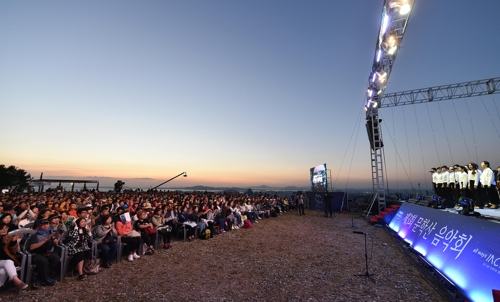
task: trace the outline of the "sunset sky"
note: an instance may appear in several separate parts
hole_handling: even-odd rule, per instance
[[[309,186],[309,168],[326,162],[336,188],[371,187],[369,145],[364,124],[363,99],[372,65],[383,1],[214,1],[0,1],[0,142],[0,164],[18,166],[37,178],[43,171],[46,178],[77,177],[95,177],[109,183],[125,178],[127,187],[156,185],[184,171],[190,176],[172,181],[174,187],[198,185],[227,186]],[[387,93],[500,76],[500,1],[441,1],[417,0],[387,88]],[[406,188],[422,181],[422,189],[430,183],[428,168],[439,165],[489,160],[495,169],[500,163],[500,94],[481,97],[381,110],[388,176],[390,188]]]

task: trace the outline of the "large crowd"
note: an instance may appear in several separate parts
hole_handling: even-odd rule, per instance
[[[467,165],[463,166],[457,164],[449,167],[443,166],[435,168],[431,168],[433,187],[436,194],[441,198],[455,201],[458,209],[460,207],[459,200],[462,196],[473,200],[476,209],[482,209],[486,208],[497,209],[500,202],[499,194],[500,190],[500,166],[495,170],[491,170],[489,161],[482,161],[480,170],[476,163],[471,162]]]
[[[12,289],[23,290],[28,288],[30,283],[35,288],[55,285],[57,277],[61,279],[67,274],[83,281],[88,274],[99,271],[99,267],[108,268],[122,260],[122,254],[129,261],[136,261],[144,255],[154,255],[159,248],[171,249],[173,237],[186,241],[205,239],[244,227],[250,228],[261,219],[278,216],[297,209],[302,198],[300,194],[288,197],[280,197],[262,193],[252,196],[234,192],[215,193],[211,192],[146,191],[102,192],[84,190],[80,192],[65,192],[61,190],[51,190],[39,193],[0,194],[0,284],[4,290]],[[30,270],[30,267],[21,267],[22,255],[30,255],[34,266],[34,274],[23,274],[31,280],[21,280],[16,272],[20,269]],[[66,265],[62,258],[70,259]]]

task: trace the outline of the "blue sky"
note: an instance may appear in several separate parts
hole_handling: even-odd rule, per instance
[[[0,120],[0,160],[2,164],[18,166],[37,176],[43,171],[45,176],[132,178],[153,178],[152,185],[185,171],[190,175],[174,185],[220,185],[251,186],[264,184],[273,186],[308,185],[310,167],[326,162],[337,187],[371,187],[369,149],[363,118],[357,122],[372,64],[383,1],[106,1],[67,2],[63,1],[2,1],[0,5],[0,109],[4,117]],[[417,1],[387,88],[386,93],[500,76],[499,1]],[[390,187],[408,187],[409,183],[404,168],[415,182],[426,182],[426,168],[440,164],[451,164],[450,148],[455,162],[489,160],[495,168],[499,164],[500,122],[498,96],[381,110]],[[465,140],[458,129],[457,114],[461,117]],[[397,163],[396,149],[403,161]]]

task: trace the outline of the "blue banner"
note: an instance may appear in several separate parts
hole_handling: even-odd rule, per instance
[[[400,237],[408,243],[430,263],[457,286],[471,301],[493,301],[492,290],[500,288],[500,224],[477,218],[455,214],[418,205],[407,203],[403,203],[389,225]]]

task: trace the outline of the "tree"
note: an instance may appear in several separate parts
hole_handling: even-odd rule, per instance
[[[24,170],[16,167],[12,165],[8,167],[4,165],[0,165],[0,187],[1,189],[5,188],[16,187],[19,189],[23,189],[28,187],[30,179],[32,181],[31,175]]]

